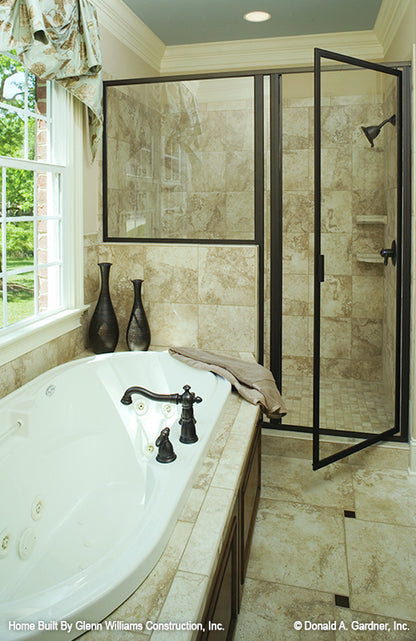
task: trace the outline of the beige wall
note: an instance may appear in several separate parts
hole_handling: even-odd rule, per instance
[[[416,0],[410,0],[407,10],[391,44],[385,52],[385,61],[397,62],[408,61],[412,60],[412,47],[416,40]]]
[[[187,342],[219,349],[235,343],[249,351],[255,350],[257,330],[254,318],[256,306],[255,273],[256,258],[252,248],[243,247],[237,257],[235,248],[201,247],[171,248],[120,245],[104,245],[99,242],[101,231],[101,163],[100,156],[91,166],[86,153],[84,168],[85,302],[93,303],[97,296],[99,284],[97,262],[101,260],[109,260],[114,263],[111,276],[113,292],[123,334],[132,301],[129,277],[145,277],[144,300],[156,344]],[[0,380],[3,384],[3,393],[10,391],[43,371],[80,353],[85,348],[88,323],[86,319],[82,328],[1,368]],[[100,26],[105,77],[121,78],[126,77],[157,76],[158,72],[145,62],[104,27]],[[411,43],[416,41],[415,25],[416,11],[416,0],[412,0],[394,41],[387,51],[387,60],[410,59]],[[183,284],[189,279],[193,284],[189,290],[183,290]],[[194,297],[191,302],[188,298],[190,291]],[[233,287],[224,287],[229,280]],[[176,325],[178,332],[171,332]]]

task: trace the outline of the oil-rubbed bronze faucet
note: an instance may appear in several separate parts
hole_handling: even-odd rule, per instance
[[[165,427],[161,432],[158,438],[155,443],[158,448],[158,453],[156,457],[156,460],[161,463],[169,463],[174,461],[177,457],[173,449],[172,444],[169,439],[169,435],[170,431],[168,427]]]
[[[129,406],[132,402],[132,394],[137,393],[151,400],[161,402],[182,403],[182,408],[181,417],[178,422],[181,426],[181,434],[179,439],[181,443],[190,444],[196,442],[198,439],[195,428],[196,420],[193,413],[193,407],[194,403],[200,403],[203,399],[199,396],[195,396],[195,392],[190,392],[190,385],[183,385],[184,392],[181,394],[160,394],[152,392],[144,388],[135,386],[128,388],[121,399],[121,403]]]

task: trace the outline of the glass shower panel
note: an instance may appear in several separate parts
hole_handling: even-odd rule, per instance
[[[313,422],[313,311],[314,193],[313,150],[314,146],[313,131],[313,73],[304,73],[282,76],[282,166],[283,170],[282,227],[282,393],[289,411],[283,423],[294,426],[311,427]]]
[[[385,265],[380,250],[390,247],[397,234],[397,135],[396,123],[397,103],[397,79],[371,69],[349,69],[323,72],[321,82],[321,251],[324,257],[324,280],[321,285],[320,334],[320,428],[325,428],[366,433],[380,433],[395,425],[396,282],[397,270],[391,259]]]
[[[130,239],[254,240],[254,77],[240,77],[181,81],[143,82],[135,84],[108,86],[106,115],[107,125],[106,149],[107,165],[107,183],[106,204],[108,237]]]

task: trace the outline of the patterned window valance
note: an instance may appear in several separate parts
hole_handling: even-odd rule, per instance
[[[2,0],[0,4],[0,51],[16,50],[18,56],[26,68],[43,80],[55,79],[88,107],[89,126],[91,150],[94,158],[102,133],[102,59],[96,11],[90,0]]]

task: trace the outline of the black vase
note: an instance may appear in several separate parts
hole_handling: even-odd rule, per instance
[[[150,330],[145,311],[142,304],[141,291],[143,280],[141,279],[135,279],[131,281],[134,288],[134,302],[126,333],[126,340],[129,350],[134,351],[146,351],[150,344],[151,337]]]
[[[101,288],[99,297],[89,327],[89,335],[90,345],[94,352],[98,354],[113,352],[116,348],[119,336],[119,330],[117,320],[111,300],[109,290],[109,275],[111,263],[97,263],[100,269],[101,283]]]

